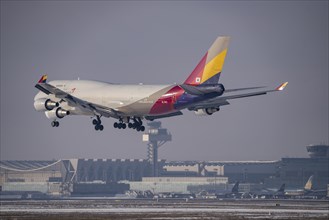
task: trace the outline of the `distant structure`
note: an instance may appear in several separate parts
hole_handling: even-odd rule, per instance
[[[325,145],[310,145],[306,147],[307,149],[308,155],[309,153],[310,158],[329,158],[329,146]]]
[[[286,183],[287,186],[295,187],[299,187],[303,186],[311,175],[315,176],[314,177],[314,186],[317,188],[324,188],[329,182],[329,145],[310,145],[305,147],[309,155],[309,158],[282,158],[280,162],[278,172],[278,176],[277,180]],[[270,180],[273,184],[276,181]]]
[[[66,195],[70,193],[72,182],[76,175],[78,159],[71,159],[71,160],[37,161],[0,161],[0,191],[24,191],[31,192],[36,191],[52,195]]]
[[[148,123],[149,129],[147,133],[143,134],[143,140],[144,142],[148,142],[148,149],[147,158],[150,163],[151,163],[152,167],[152,173],[153,177],[157,177],[159,176],[158,157],[158,148],[165,144],[167,142],[173,140],[170,138],[172,138],[171,134],[165,128],[161,128],[161,122],[159,121],[153,121],[155,122],[150,122]]]
[[[148,159],[90,159],[86,158],[74,159],[65,159],[46,161],[39,160],[21,161],[16,160],[0,161],[0,201],[2,195],[11,196],[18,196],[14,193],[27,194],[34,194],[38,192],[52,196],[83,195],[89,194],[102,196],[106,195],[121,194],[128,189],[145,191],[150,190],[156,192],[171,192],[184,193],[201,190],[208,190],[217,191],[230,189],[236,181],[240,181],[240,192],[254,192],[263,188],[277,188],[284,182],[288,188],[302,188],[310,176],[314,176],[313,186],[317,189],[323,189],[329,186],[329,145],[311,145],[306,147],[310,157],[300,158],[284,158],[274,161],[264,161],[260,160],[252,161],[167,161],[158,159],[158,148],[171,139],[171,136],[166,129],[161,128],[161,122],[150,122],[148,131],[143,136],[143,140],[148,143]]]
[[[122,180],[135,181],[141,181],[143,177],[149,177],[152,175],[151,168],[149,161],[145,159],[79,159],[77,169],[77,174],[75,180],[77,182],[91,182],[95,181],[112,182],[117,182]]]

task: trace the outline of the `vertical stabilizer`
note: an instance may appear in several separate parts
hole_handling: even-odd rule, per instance
[[[47,75],[43,75],[38,82],[39,83],[46,83],[47,79]]]
[[[214,42],[198,64],[183,84],[194,85],[196,86],[202,84],[217,84],[219,80],[220,74],[221,74],[228,48],[230,37],[226,36],[220,36]]]
[[[311,175],[304,187],[304,190],[309,190],[307,191],[312,190],[313,182],[313,175]]]
[[[239,181],[237,181],[233,187],[231,191],[233,193],[238,193],[239,191]]]
[[[282,184],[280,188],[279,188],[277,192],[280,193],[284,193],[285,189],[285,184]]]

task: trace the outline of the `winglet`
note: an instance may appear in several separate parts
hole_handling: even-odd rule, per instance
[[[39,83],[46,83],[47,77],[47,75],[43,75],[38,82]]]
[[[283,83],[278,87],[274,90],[279,91],[285,90],[283,89],[287,86],[288,82],[285,82]]]

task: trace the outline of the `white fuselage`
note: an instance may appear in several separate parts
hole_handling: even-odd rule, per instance
[[[157,101],[157,99],[175,85],[130,85],[114,84],[96,81],[86,80],[55,80],[48,83],[73,96],[83,100],[117,110],[125,108],[127,114],[131,114],[133,115],[137,113],[143,115],[148,114],[152,105]],[[78,108],[70,106],[66,103],[62,103],[61,106],[73,114],[86,114],[86,112],[82,111]],[[54,101],[61,101],[53,95],[48,95],[42,92],[38,92],[34,99],[35,101],[39,99],[48,98]],[[137,110],[127,107],[133,104],[136,104],[133,106],[139,106]],[[159,94],[152,98],[151,96],[158,93],[159,91]]]

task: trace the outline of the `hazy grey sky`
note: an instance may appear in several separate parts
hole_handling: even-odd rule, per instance
[[[74,116],[63,119],[59,128],[52,128],[44,114],[33,110],[33,98],[38,91],[33,87],[42,74],[47,73],[49,80],[62,79],[95,79],[103,81],[122,83],[141,83],[164,84],[184,81],[218,35],[228,35],[232,37],[221,79],[226,88],[232,88],[264,85],[272,86],[288,80],[289,86],[281,93],[273,93],[263,96],[231,101],[231,105],[222,107],[221,111],[210,117],[199,117],[186,110],[183,116],[161,120],[163,125],[173,134],[173,141],[160,148],[160,157],[169,160],[275,160],[285,156],[296,157],[306,156],[305,145],[328,141],[328,1],[234,1],[166,2],[162,1],[86,2],[1,1],[1,160],[16,159],[93,158],[146,158],[146,144],[142,142],[142,134],[132,130],[119,130],[112,127],[113,119],[104,119],[104,132],[95,131],[90,118]]]

